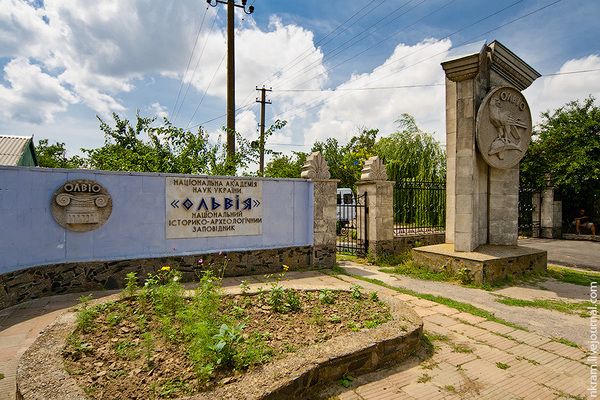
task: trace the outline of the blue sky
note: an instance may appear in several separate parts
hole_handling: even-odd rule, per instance
[[[380,129],[380,136],[390,135],[397,128],[396,120],[403,113],[414,115],[419,126],[444,143],[444,75],[440,63],[450,48],[483,40],[501,42],[543,75],[525,92],[536,123],[542,111],[559,107],[571,100],[600,95],[600,2],[595,0],[327,0],[248,0],[256,9],[249,17],[236,8],[236,129],[249,140],[256,139],[260,112],[255,86],[272,87],[266,113],[268,126],[276,119],[287,119],[288,125],[269,139],[268,146],[280,152],[308,151],[312,142],[334,136],[343,143],[364,128]],[[225,28],[226,12],[225,6],[209,7],[204,0],[189,1],[109,0],[90,2],[71,0],[0,0],[0,134],[22,135],[66,143],[70,155],[79,153],[79,148],[100,147],[104,141],[96,115],[110,122],[113,111],[123,118],[134,119],[137,108],[142,116],[166,117],[176,126],[196,130],[201,125],[216,141],[225,122],[226,94]]]

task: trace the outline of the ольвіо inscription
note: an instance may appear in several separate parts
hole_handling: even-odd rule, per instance
[[[257,235],[262,234],[262,181],[258,180],[235,178],[189,177],[168,177],[166,181],[166,239],[195,238],[226,236]]]

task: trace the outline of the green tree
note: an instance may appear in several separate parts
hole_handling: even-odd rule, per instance
[[[273,159],[268,162],[263,173],[265,177],[292,178],[300,178],[302,167],[307,157],[307,154],[302,152],[293,152],[293,156],[288,156],[281,154],[275,155]]]
[[[84,165],[84,160],[78,156],[74,156],[70,158],[67,157],[67,152],[65,148],[65,143],[59,142],[49,145],[48,139],[41,139],[35,147],[36,154],[38,161],[40,167],[69,169],[80,168]]]
[[[531,145],[521,162],[521,183],[526,186],[543,188],[546,183],[546,177],[552,178],[555,186],[561,189],[563,201],[567,209],[584,206],[589,209],[600,201],[600,108],[594,104],[595,98],[591,96],[582,101],[578,100],[570,102],[552,112],[548,111],[542,113],[543,121],[533,132]]]
[[[352,137],[350,141],[345,145],[341,146],[336,138],[329,138],[324,142],[315,142],[310,152],[320,151],[323,156],[328,163],[332,179],[339,179],[338,187],[354,187],[356,182],[360,180],[361,172],[365,162],[368,158],[374,155],[374,147],[377,135],[379,131],[375,129],[366,130],[364,127],[357,136]]]
[[[422,131],[417,125],[414,117],[405,113],[396,121],[399,125],[398,130],[387,137],[382,137],[375,145],[375,152],[382,160],[386,166],[388,174],[390,180],[414,179],[424,181],[431,181],[444,180],[446,172],[446,156],[445,151],[438,141],[430,134]]]
[[[102,147],[95,149],[81,149],[87,154],[86,165],[93,169],[121,171],[156,172],[216,175],[227,175],[233,170],[246,167],[257,158],[257,150],[251,148],[249,141],[237,134],[237,150],[235,156],[229,160],[226,154],[226,145],[219,137],[216,143],[209,141],[209,135],[200,128],[197,133],[175,127],[165,117],[161,126],[152,126],[156,119],[140,117],[138,110],[135,125],[113,113],[114,127],[110,125],[99,117],[100,129],[104,132],[105,142]],[[147,141],[142,140],[144,136],[148,137]]]

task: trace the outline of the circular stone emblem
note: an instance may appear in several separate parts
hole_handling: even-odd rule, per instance
[[[102,185],[95,181],[83,179],[79,179],[66,182],[55,191],[51,201],[51,211],[56,221],[64,228],[79,232],[85,232],[97,229],[107,221],[112,211],[112,200],[109,193]]]
[[[492,89],[484,99],[477,114],[476,137],[477,143],[480,153],[488,165],[501,169],[509,169],[518,163],[524,155],[529,145],[531,139],[532,123],[530,109],[526,100],[520,91],[510,86],[503,86]]]

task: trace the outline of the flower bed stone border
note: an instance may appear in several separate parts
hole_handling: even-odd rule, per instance
[[[389,305],[394,319],[375,328],[352,332],[300,350],[284,358],[275,360],[246,374],[238,381],[224,386],[212,392],[202,393],[185,398],[189,400],[200,400],[234,398],[243,399],[280,400],[294,398],[307,398],[347,374],[356,377],[379,369],[387,365],[401,362],[418,348],[423,331],[423,320],[404,302],[390,296],[381,294],[380,299]],[[17,400],[32,400],[54,398],[69,400],[88,400],[83,390],[64,369],[61,352],[76,325],[76,313],[68,310],[49,325],[24,354],[17,369]],[[118,295],[113,295],[95,302],[108,302],[118,299]]]

